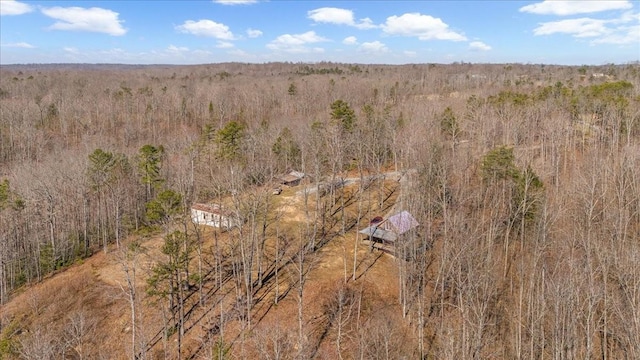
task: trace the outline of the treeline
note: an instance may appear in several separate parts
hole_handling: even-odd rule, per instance
[[[640,357],[639,278],[637,263],[640,259],[640,70],[637,66],[571,67],[532,65],[434,65],[382,66],[367,65],[223,64],[207,66],[121,69],[2,68],[0,135],[0,302],[7,302],[13,290],[101,249],[118,246],[127,235],[162,230],[167,240],[166,255],[172,271],[156,273],[156,281],[172,282],[172,294],[151,294],[166,300],[168,310],[176,311],[186,295],[178,291],[189,272],[179,257],[180,243],[193,252],[185,212],[192,202],[232,197],[231,210],[252,225],[237,235],[239,247],[234,256],[260,256],[259,230],[278,220],[261,218],[267,203],[258,195],[246,201],[238,195],[269,183],[272,178],[292,168],[332,183],[346,171],[378,175],[390,169],[416,172],[399,201],[423,226],[407,240],[397,262],[400,284],[398,298],[404,323],[412,332],[409,342],[388,350],[387,355],[447,358],[523,358],[546,354],[555,358]],[[231,262],[243,318],[250,325],[255,283],[264,281],[266,260]],[[313,204],[314,221],[296,235],[306,243],[290,261],[299,261],[299,298],[304,293],[303,261],[307,251],[326,239],[324,210],[346,200],[332,191],[329,202]],[[341,287],[332,314],[332,329],[348,329],[357,292]],[[183,331],[186,314],[174,314],[173,331]],[[168,230],[176,221],[186,229],[180,234]],[[347,347],[338,340],[337,351],[347,353]],[[225,261],[216,259],[220,275]]]

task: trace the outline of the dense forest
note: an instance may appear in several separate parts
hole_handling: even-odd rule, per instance
[[[304,64],[285,63],[251,64],[230,63],[192,66],[62,65],[13,65],[0,67],[0,358],[49,359],[154,358],[189,359],[263,358],[268,359],[544,359],[640,359],[640,65],[564,66],[529,64],[454,64],[376,65],[326,63]],[[359,232],[373,217],[401,210],[409,211],[421,226],[397,241],[394,257],[368,247]],[[188,212],[194,203],[219,203],[241,222],[229,230],[194,225]],[[303,183],[275,195],[279,177],[294,169],[307,175]]]

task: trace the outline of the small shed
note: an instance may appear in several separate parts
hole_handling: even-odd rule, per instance
[[[305,175],[304,173],[297,171],[292,171],[287,174],[280,177],[280,184],[288,186],[296,186],[300,184]]]
[[[220,228],[229,229],[240,225],[239,219],[232,213],[224,209],[218,204],[209,204],[197,203],[192,205],[191,212],[192,221],[198,224]]]

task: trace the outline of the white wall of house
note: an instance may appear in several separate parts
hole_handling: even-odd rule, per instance
[[[239,225],[239,222],[231,217],[217,213],[213,213],[205,211],[195,209],[191,209],[191,213],[192,221],[198,224],[215,227],[227,229],[234,227]]]

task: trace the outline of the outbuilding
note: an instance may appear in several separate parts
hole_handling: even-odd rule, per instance
[[[301,182],[305,175],[304,173],[297,171],[292,171],[287,174],[280,177],[280,184],[285,185],[290,187],[300,185]]]

